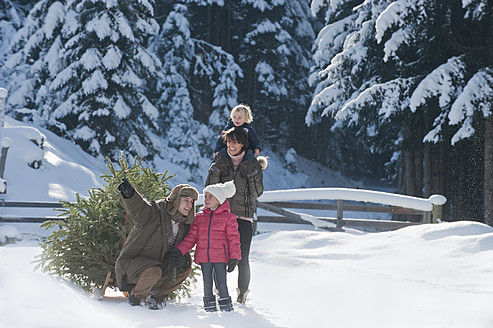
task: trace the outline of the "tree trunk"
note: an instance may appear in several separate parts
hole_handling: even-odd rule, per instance
[[[414,156],[414,152],[412,151],[407,150],[404,154],[405,154],[405,189],[407,195],[414,196],[416,192],[415,187],[415,176],[414,163],[415,165]]]
[[[444,197],[449,197],[449,185],[448,180],[449,164],[449,160],[448,160],[450,144],[443,142],[438,145],[439,151],[439,185],[437,189],[433,188],[434,192],[446,196]],[[450,220],[450,199],[442,206],[442,216],[443,220]]]
[[[424,144],[424,150],[423,167],[424,173],[423,171],[424,181],[424,197],[428,197],[432,195],[434,191],[433,192],[432,173],[433,175],[432,166],[432,145],[429,141]]]
[[[413,152],[414,154],[414,166],[415,172],[414,176],[415,180],[415,196],[422,197],[423,195],[423,160],[424,160],[422,143],[418,143],[420,147]]]
[[[484,223],[493,226],[493,118],[491,113],[489,116],[485,118],[485,127],[484,164]]]

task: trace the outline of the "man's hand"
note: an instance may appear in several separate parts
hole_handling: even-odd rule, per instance
[[[124,198],[130,198],[132,197],[134,193],[134,189],[125,177],[121,180],[123,181],[118,187],[119,190]]]
[[[183,267],[187,262],[186,258],[184,256],[178,248],[174,247],[173,248],[169,250],[169,259],[171,264],[176,267]]]

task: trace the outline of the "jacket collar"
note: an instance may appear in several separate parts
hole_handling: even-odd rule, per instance
[[[225,200],[225,202],[219,206],[219,207],[214,210],[214,213],[218,213],[230,211],[230,206],[228,200]],[[207,208],[204,208],[203,212],[207,214],[209,214],[212,212],[211,209]]]
[[[254,152],[249,147],[245,152],[245,154],[243,158],[243,161],[250,160],[254,159]],[[221,149],[219,153],[220,153],[220,156],[228,158],[230,157],[227,152],[227,147],[225,147]]]

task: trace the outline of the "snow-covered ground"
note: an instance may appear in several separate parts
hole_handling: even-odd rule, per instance
[[[252,273],[251,292],[246,305],[235,305],[235,311],[230,313],[207,313],[202,310],[202,286],[200,278],[191,298],[172,303],[160,311],[131,307],[121,300],[94,300],[70,283],[34,270],[31,261],[41,252],[32,235],[19,233],[23,240],[0,248],[0,327],[16,328],[49,327],[118,327],[164,327],[168,328],[187,327],[301,327],[390,327],[432,327],[493,328],[493,227],[466,221],[409,227],[391,232],[372,233],[316,231],[309,227],[272,225],[260,225],[261,233],[254,237],[251,254]],[[228,275],[230,293],[235,296],[236,271]]]
[[[168,328],[187,327],[393,327],[442,327],[493,328],[493,227],[463,220],[462,222],[415,226],[391,232],[365,233],[349,229],[339,233],[316,230],[313,226],[259,223],[259,234],[254,237],[251,254],[252,275],[251,292],[246,305],[235,305],[235,311],[230,313],[207,313],[202,310],[202,282],[198,281],[191,298],[169,303],[165,310],[155,311],[131,307],[117,297],[101,301],[93,299],[70,282],[34,270],[33,259],[42,252],[38,244],[48,233],[35,224],[23,223],[0,223],[0,244],[13,241],[0,247],[0,328],[35,327],[164,327]],[[7,194],[0,195],[0,199],[41,201],[74,200],[76,191],[82,195],[101,183],[99,176],[107,167],[84,154],[80,149],[42,129],[35,129],[7,118],[6,128],[1,132],[13,139],[6,168]],[[300,159],[299,166],[301,172],[292,175],[282,168],[282,159],[272,154],[270,167],[266,171],[266,190],[307,187],[353,187],[358,185],[344,179],[337,174]],[[40,133],[44,138],[45,149],[42,155],[24,139],[38,139]],[[228,275],[230,292],[235,297],[237,271]],[[0,207],[0,215],[21,215],[13,209]],[[36,170],[28,166],[27,162],[43,159],[41,167]],[[174,178],[175,184],[185,182]]]

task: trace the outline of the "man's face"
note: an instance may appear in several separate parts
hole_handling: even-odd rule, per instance
[[[186,196],[181,196],[180,199],[179,207],[178,208],[178,212],[183,216],[187,216],[192,208],[193,208],[193,204],[194,202],[193,198]]]

